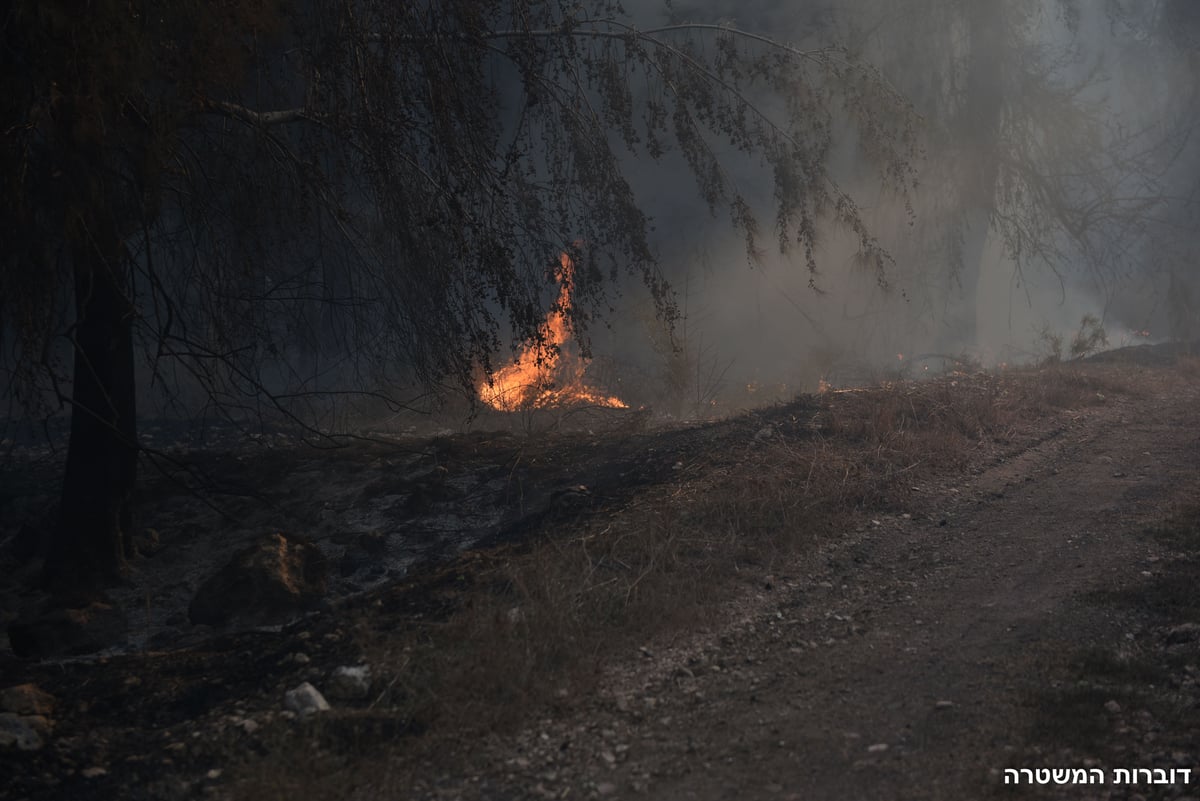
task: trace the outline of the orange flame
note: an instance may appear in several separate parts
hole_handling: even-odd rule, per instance
[[[478,385],[479,398],[494,409],[511,412],[523,409],[588,404],[616,408],[629,408],[620,398],[608,396],[583,382],[588,361],[565,348],[570,339],[567,314],[571,306],[571,284],[574,266],[569,256],[564,252],[560,257],[560,267],[556,277],[560,285],[558,301],[540,327],[538,341],[525,344],[512,362]]]

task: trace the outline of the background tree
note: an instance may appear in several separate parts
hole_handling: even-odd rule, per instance
[[[1125,127],[1108,93],[1108,67],[1099,56],[1110,42],[1097,36],[1097,9],[1065,0],[913,0],[856,17],[864,54],[877,60],[927,119],[932,157],[922,168],[917,235],[904,253],[932,267],[941,323],[937,344],[945,351],[978,344],[978,293],[991,242],[1020,279],[1025,271],[1053,273],[1062,283],[1070,273],[1088,278],[1101,294],[1131,262],[1128,244],[1153,212],[1158,199],[1145,190],[1146,166],[1137,132]],[[879,22],[882,18],[913,28],[905,34]]]
[[[1134,244],[1140,253],[1139,269],[1156,284],[1150,308],[1140,310],[1147,317],[1167,320],[1167,332],[1173,339],[1190,342],[1200,338],[1200,270],[1197,266],[1195,239],[1200,226],[1200,119],[1197,103],[1200,97],[1200,7],[1176,0],[1147,4],[1113,0],[1108,7],[1113,26],[1121,31],[1129,63],[1122,78],[1133,88],[1132,112],[1145,121],[1146,182],[1162,201]]]
[[[811,388],[830,361],[879,367],[883,358],[897,364],[897,352],[956,354],[965,349],[987,360],[1006,346],[1030,353],[1036,324],[1077,325],[1083,313],[1102,313],[1110,300],[1128,289],[1146,255],[1139,244],[1161,206],[1144,131],[1163,117],[1163,108],[1136,115],[1118,77],[1126,60],[1120,45],[1144,58],[1153,38],[1136,40],[1108,24],[1105,5],[1062,0],[820,0],[795,7],[772,0],[712,1],[740,24],[774,30],[810,46],[824,38],[845,41],[856,58],[876,64],[922,116],[925,157],[919,165],[919,188],[902,202],[874,196],[873,180],[852,157],[836,159],[837,175],[860,197],[869,197],[866,219],[896,260],[888,292],[841,279],[842,270],[827,270],[820,297],[787,280],[783,259],[757,299],[769,310],[754,345],[732,353],[740,364],[749,357],[777,375],[790,359],[793,380]],[[821,257],[826,268],[852,261],[835,230],[826,226]],[[707,298],[703,281],[695,285],[698,302],[720,307],[734,282],[716,282],[712,301]],[[800,342],[807,355],[779,349],[759,358],[759,342]],[[726,343],[737,337],[737,326],[728,326],[716,339]]]
[[[328,410],[325,400],[413,383],[471,388],[504,344],[505,321],[516,339],[536,337],[549,287],[545,266],[566,248],[576,260],[571,323],[586,344],[587,324],[621,271],[640,275],[667,320],[675,311],[648,235],[650,223],[626,176],[637,160],[677,161],[711,211],[726,214],[752,254],[760,250],[760,212],[724,167],[730,153],[756,158],[774,185],[774,239],[814,270],[818,222],[833,219],[853,232],[865,262],[881,274],[888,260],[826,165],[840,131],[855,130],[860,155],[877,166],[879,181],[902,190],[911,182],[917,147],[913,114],[877,71],[835,47],[800,49],[724,26],[681,22],[637,29],[617,3],[491,2],[484,0],[149,3],[16,0],[3,15],[1,318],[10,391],[29,407],[68,404],[72,428],[60,512],[46,568],[52,584],[71,587],[120,573],[129,553],[129,506],[139,450],[135,415],[139,383],[169,387],[185,413],[189,397],[240,426],[268,413],[311,426]]]

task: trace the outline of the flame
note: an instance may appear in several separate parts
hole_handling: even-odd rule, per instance
[[[625,402],[587,385],[584,380],[587,361],[565,347],[570,340],[567,313],[571,307],[571,287],[574,265],[567,253],[560,255],[560,266],[556,278],[560,286],[558,301],[539,328],[537,341],[525,344],[512,362],[478,385],[479,398],[489,406],[500,411],[515,411],[523,409],[582,404],[598,405],[613,408],[629,408]]]

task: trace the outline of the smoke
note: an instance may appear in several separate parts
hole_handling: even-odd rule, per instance
[[[1056,0],[910,0],[902,3],[847,1],[807,4],[802,12],[785,3],[676,3],[673,19],[732,24],[803,45],[839,41],[873,64],[916,105],[926,122],[926,156],[911,203],[882,190],[858,161],[849,129],[842,131],[832,170],[858,203],[869,226],[894,259],[882,280],[856,263],[856,239],[830,224],[820,230],[817,275],[810,275],[799,258],[771,251],[749,266],[742,242],[700,203],[685,180],[642,168],[636,187],[658,224],[660,255],[686,315],[675,333],[675,355],[644,345],[657,335],[635,304],[618,312],[613,330],[596,342],[649,379],[685,384],[682,393],[693,408],[714,395],[732,404],[814,389],[820,380],[848,382],[922,373],[938,357],[965,357],[988,365],[1038,361],[1056,338],[1068,342],[1087,318],[1099,321],[1111,347],[1181,336],[1168,322],[1196,312],[1168,313],[1170,284],[1195,286],[1195,270],[1187,258],[1194,237],[1197,148],[1191,140],[1194,50],[1161,46],[1162,18],[1151,4],[1078,4]],[[752,161],[733,159],[733,171],[742,186],[768,183]],[[981,31],[999,39],[981,60]]]

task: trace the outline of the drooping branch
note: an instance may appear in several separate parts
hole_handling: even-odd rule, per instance
[[[302,107],[269,111],[258,111],[243,105],[227,101],[204,99],[202,103],[205,112],[227,116],[252,125],[269,127],[303,121],[312,122],[321,122],[326,117],[322,113],[310,108]]]

